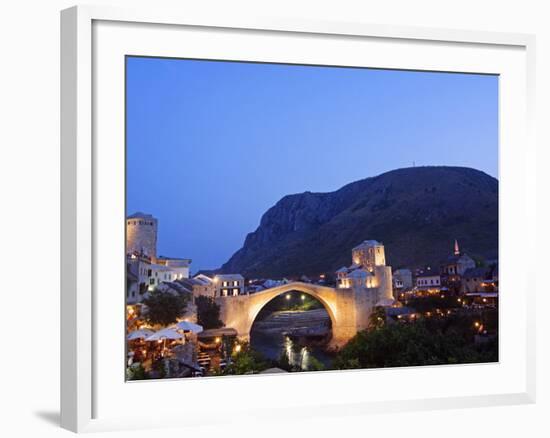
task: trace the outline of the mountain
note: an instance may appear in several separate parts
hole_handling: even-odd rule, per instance
[[[306,193],[286,195],[264,214],[258,228],[247,236],[243,246],[221,267],[221,272],[242,274],[249,277],[278,277],[302,275],[315,275],[325,272],[333,272],[340,267],[351,263],[351,249],[365,239],[380,240],[385,246],[387,264],[395,268],[404,267],[412,268],[427,265],[437,265],[451,253],[455,238],[459,241],[461,249],[474,257],[489,259],[498,256],[498,180],[480,171],[471,168],[439,166],[404,168],[354,182],[330,193]]]

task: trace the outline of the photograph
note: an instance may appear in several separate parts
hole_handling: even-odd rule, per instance
[[[402,367],[439,366],[499,362],[499,75],[386,69],[357,66],[291,64],[232,60],[169,58],[126,55],[125,60],[125,249],[126,283],[125,300],[125,377],[128,381],[263,374],[317,372]]]

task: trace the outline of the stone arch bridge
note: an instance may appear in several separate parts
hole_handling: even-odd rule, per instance
[[[377,289],[359,288],[339,289],[301,282],[293,282],[248,295],[221,297],[215,299],[220,306],[220,316],[226,327],[234,328],[241,339],[249,339],[251,328],[256,318],[263,307],[276,297],[288,292],[297,291],[310,295],[322,303],[330,317],[332,325],[332,332],[331,347],[341,347],[359,331],[367,328],[369,316],[378,299]]]

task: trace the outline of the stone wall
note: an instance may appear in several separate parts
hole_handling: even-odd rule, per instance
[[[391,267],[387,266],[376,266],[375,269],[375,275],[378,280],[378,301],[383,300],[394,300],[393,291],[393,287],[392,274]]]
[[[220,316],[226,327],[234,328],[241,339],[248,339],[255,319],[263,307],[274,298],[286,292],[297,291],[311,295],[322,303],[330,316],[332,325],[332,334],[331,347],[341,347],[359,331],[367,328],[370,312],[378,296],[378,288],[370,289],[363,288],[356,290],[351,288],[347,289],[337,289],[305,283],[295,282],[253,294],[230,297],[220,297],[215,300],[220,306]],[[389,279],[391,287],[391,269]]]
[[[151,258],[152,262],[155,263],[157,255],[156,251],[157,245],[157,219],[150,217],[134,217],[126,219],[126,250],[127,254],[141,253],[143,251],[144,254]]]

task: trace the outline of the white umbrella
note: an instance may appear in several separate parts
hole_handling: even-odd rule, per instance
[[[136,330],[128,334],[127,339],[127,340],[132,341],[130,340],[144,339],[150,337],[153,333],[154,335],[154,331],[149,329],[139,329],[141,330]]]
[[[186,321],[181,321],[173,326],[173,328],[177,330],[190,331],[198,334],[202,332],[204,328],[200,325],[196,324]]]
[[[169,339],[174,340],[183,338],[183,335],[177,332],[175,329],[171,328],[168,328],[158,331],[147,338],[146,337],[146,341],[156,341],[165,339]]]

